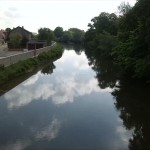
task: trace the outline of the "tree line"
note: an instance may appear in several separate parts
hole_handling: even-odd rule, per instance
[[[141,78],[145,79],[149,82],[150,72],[150,10],[149,12],[150,5],[150,1],[146,0],[137,0],[137,1],[134,7],[132,7],[128,4],[123,3],[118,7],[120,14],[119,16],[113,13],[111,14],[104,12],[98,16],[93,18],[89,24],[88,23],[89,28],[85,35],[85,45],[89,48],[85,51],[91,51],[90,54],[96,55],[110,57],[113,59],[113,63],[117,64],[122,70],[122,72],[126,74],[126,73],[131,74],[132,77]]]
[[[48,44],[49,43],[53,40],[59,42],[67,43],[82,44],[84,40],[84,36],[85,32],[84,31],[77,28],[71,28],[69,29],[64,31],[63,28],[58,26],[58,27],[55,28],[54,31],[48,28],[40,28],[38,31],[37,39],[42,40],[48,40]]]
[[[46,28],[46,27],[38,29],[38,34],[33,34],[33,37],[32,38],[39,40],[43,40],[47,41],[47,44],[50,45],[52,41],[56,41],[61,42],[68,44],[72,43],[75,44],[83,44],[84,40],[84,34],[85,34],[84,30],[81,30],[77,28],[71,28],[67,30],[63,30],[63,28],[58,26],[59,27],[57,27],[53,30],[49,29],[51,28]],[[24,43],[24,41],[22,41],[22,39],[20,35],[17,34],[15,35],[8,40],[14,41],[12,42],[17,44],[14,44],[18,47]],[[7,34],[8,35],[11,31],[13,29],[9,28],[6,28],[5,30]],[[25,42],[27,42],[26,40]]]

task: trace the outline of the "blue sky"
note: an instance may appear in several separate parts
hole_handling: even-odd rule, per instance
[[[136,0],[54,0],[4,0],[0,0],[0,29],[4,29],[8,27],[12,28],[18,26],[24,26],[24,28],[32,32],[37,32],[40,27],[47,27],[53,30],[58,26],[59,26],[63,27],[65,31],[66,30],[72,27],[74,27],[79,28],[83,30],[87,30],[88,28],[87,26],[90,21],[93,17],[97,16],[102,12],[117,13],[117,8],[123,1],[125,2],[129,2],[132,6],[135,4]]]

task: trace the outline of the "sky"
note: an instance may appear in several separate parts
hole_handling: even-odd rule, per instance
[[[11,28],[19,26],[24,26],[24,28],[32,32],[38,32],[38,29],[44,27],[49,28],[53,30],[58,26],[63,27],[64,30],[68,30],[70,28],[78,28],[86,31],[88,28],[88,23],[90,23],[91,19],[97,16],[102,12],[115,13],[117,13],[117,8],[121,3],[122,2],[128,2],[132,6],[135,4],[136,0],[0,0],[0,29],[6,29],[7,27]]]

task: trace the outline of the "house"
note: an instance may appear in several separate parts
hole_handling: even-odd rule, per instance
[[[1,30],[0,31],[0,44],[4,44],[5,42],[6,34],[5,36],[5,31]]]
[[[28,31],[22,27],[19,26],[10,31],[7,38],[8,42],[7,41],[9,50],[22,50],[26,49],[30,50],[42,48],[46,46],[47,46],[47,42],[44,40],[38,40],[33,38],[34,36],[34,34]]]
[[[10,31],[7,37],[8,43],[7,41],[9,50],[13,50],[13,49],[17,50],[21,50],[25,48],[26,48],[27,42],[33,37],[32,33],[22,27],[19,26],[15,28]]]
[[[25,29],[24,29],[23,25],[22,27],[19,26],[15,28],[10,31],[8,35],[8,40],[10,40],[10,37],[16,34],[20,34],[22,37],[28,39],[26,40],[30,40],[33,36],[32,37],[32,32],[29,31]]]

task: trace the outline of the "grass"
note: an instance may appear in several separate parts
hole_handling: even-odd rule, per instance
[[[60,45],[56,45],[53,49],[47,52],[44,52],[38,55],[38,57],[32,58],[22,61],[20,61],[17,63],[7,67],[0,66],[0,85],[4,84],[4,83],[14,79],[15,78],[19,76],[23,75],[32,71],[41,65],[42,65],[50,61],[54,61],[54,59],[61,57],[63,52],[63,47]]]

